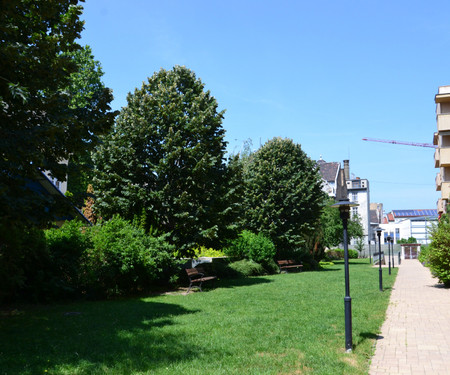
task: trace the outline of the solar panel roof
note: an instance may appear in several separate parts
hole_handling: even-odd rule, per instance
[[[410,217],[429,216],[436,216],[437,218],[438,214],[437,209],[422,209],[416,210],[412,209],[410,210],[393,210],[392,213],[393,213],[395,217],[399,218],[400,217]]]

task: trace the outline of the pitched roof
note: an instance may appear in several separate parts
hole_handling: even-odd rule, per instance
[[[317,163],[320,168],[320,173],[323,179],[328,182],[335,182],[337,177],[338,172],[340,168],[340,163],[338,162],[325,162],[325,161],[321,159],[317,161]]]

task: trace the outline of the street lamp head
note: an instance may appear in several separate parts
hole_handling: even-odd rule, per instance
[[[387,242],[391,242],[391,236],[387,236],[386,238]]]
[[[383,229],[379,227],[375,229],[377,233],[378,238],[382,237],[381,236],[381,232],[383,231]]]
[[[341,218],[346,218],[348,219],[350,215],[350,207],[355,207],[360,205],[352,202],[351,202],[347,199],[345,200],[340,200],[331,206],[339,209],[341,216]]]

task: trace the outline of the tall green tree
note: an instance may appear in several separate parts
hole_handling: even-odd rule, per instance
[[[148,228],[166,233],[171,242],[177,245],[180,255],[186,254],[194,245],[216,246],[222,231],[231,229],[230,220],[233,210],[235,190],[230,187],[231,169],[226,167],[224,156],[226,144],[222,127],[223,111],[218,111],[218,103],[191,70],[181,66],[176,66],[171,70],[161,70],[148,79],[145,84],[127,97],[128,105],[122,109],[113,131],[104,138],[102,144],[94,155],[94,160],[97,171],[94,181],[97,194],[95,206],[103,217],[107,218],[117,213],[128,219],[141,215],[144,211]]]
[[[293,256],[302,257],[308,250],[305,245],[308,235],[316,229],[325,197],[321,188],[322,181],[316,165],[296,143],[289,139],[275,138],[266,143],[258,150],[249,156],[244,172],[245,193],[243,199],[244,227],[255,232],[261,232],[270,237],[276,246],[278,256]]]
[[[70,94],[70,107],[73,109],[82,109],[88,115],[93,112],[98,104],[98,98],[109,95],[109,89],[105,87],[101,77],[104,75],[100,62],[94,58],[92,50],[90,46],[85,46],[80,49],[67,54],[77,64],[78,70],[70,75],[69,85],[66,89]],[[82,206],[84,201],[87,197],[86,191],[93,180],[93,174],[92,147],[81,149],[76,153],[70,154],[68,169],[68,181],[67,188],[71,195],[71,199],[78,207]],[[110,113],[109,116],[115,115],[115,113]]]
[[[342,220],[340,217],[340,210],[334,207],[330,207],[336,202],[334,200],[330,200],[324,208],[320,220],[320,229],[318,239],[322,246],[330,248],[337,246],[343,242],[343,227]],[[355,239],[359,239],[364,237],[362,224],[359,216],[353,216],[348,221],[348,240]]]
[[[72,54],[81,48],[77,41],[84,26],[80,18],[82,9],[77,0],[1,0],[0,5],[0,168],[2,176],[0,183],[0,204],[3,219],[8,222],[41,224],[52,218],[55,210],[62,207],[59,202],[31,188],[37,172],[41,170],[49,171],[52,176],[62,181],[66,180],[67,166],[61,162],[82,151],[93,148],[97,143],[98,135],[110,127],[114,116],[110,110],[111,92],[105,88],[86,100],[87,105],[82,107],[74,103],[81,100],[72,89],[71,76],[81,68]]]

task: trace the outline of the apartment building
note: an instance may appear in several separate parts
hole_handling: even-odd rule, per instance
[[[437,208],[439,215],[447,212],[447,206],[449,202],[450,192],[450,86],[441,86],[438,90],[438,94],[435,96],[436,112],[437,132],[434,133],[433,144],[437,146],[434,157],[435,163],[435,168],[439,168],[436,178],[436,190],[441,192],[441,197],[438,201]]]

